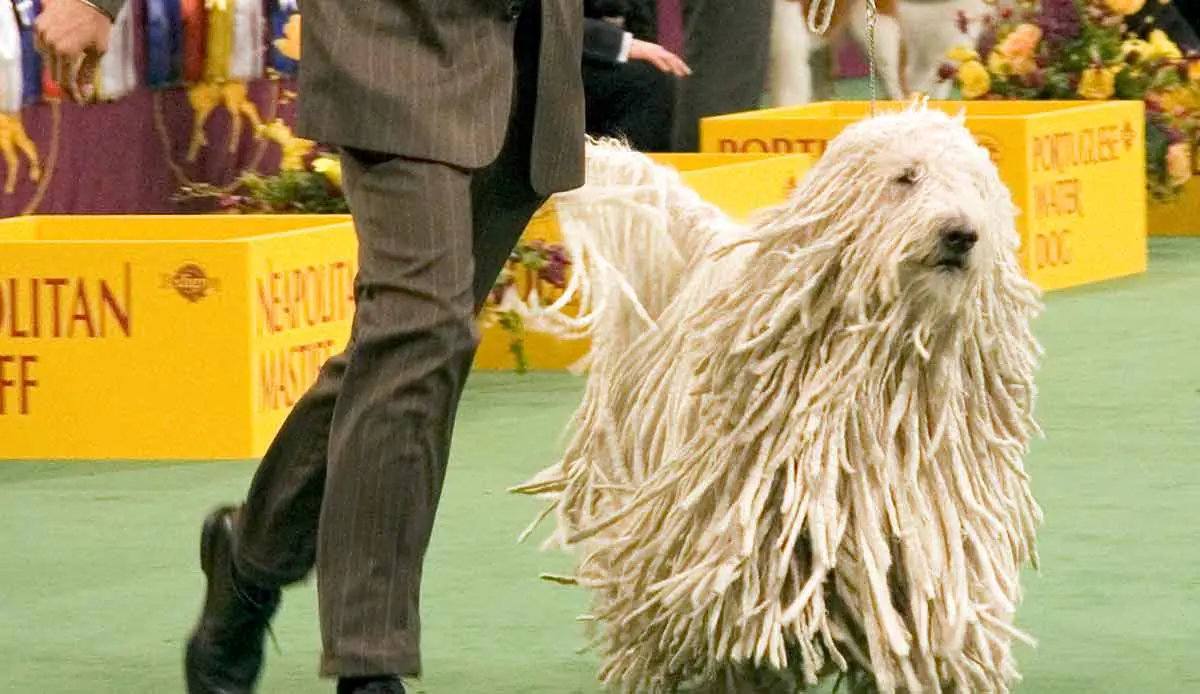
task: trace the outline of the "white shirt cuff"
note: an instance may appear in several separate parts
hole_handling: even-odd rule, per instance
[[[623,63],[628,61],[631,50],[633,38],[633,34],[629,32],[624,32],[621,48],[617,58],[617,62]]]

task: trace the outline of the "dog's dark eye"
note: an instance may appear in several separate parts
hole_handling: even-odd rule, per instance
[[[904,185],[912,185],[916,183],[918,178],[918,172],[915,167],[910,167],[903,170],[895,179],[896,183]]]

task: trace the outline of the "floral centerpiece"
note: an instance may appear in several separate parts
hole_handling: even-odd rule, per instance
[[[486,307],[485,320],[498,324],[510,334],[509,351],[513,356],[517,373],[525,373],[529,367],[524,347],[526,323],[530,305],[541,303],[541,298],[565,289],[568,269],[571,263],[562,244],[551,244],[539,239],[521,241],[511,253],[505,267],[494,285]]]
[[[954,80],[964,99],[1081,100],[1143,100],[1146,106],[1147,180],[1150,194],[1157,200],[1171,200],[1192,175],[1194,154],[1200,141],[1200,56],[1184,55],[1162,30],[1152,30],[1144,40],[1131,32],[1128,17],[1140,11],[1147,0],[1033,0],[977,19],[959,15],[959,30],[979,29],[975,45],[955,47],[947,56],[951,62],[941,68],[941,78]]]
[[[193,185],[183,187],[180,192],[181,198],[215,198],[221,211],[237,214],[348,214],[348,205],[341,187],[341,172],[339,159],[328,152],[318,150],[313,143],[308,142],[304,152],[288,152],[288,147],[296,147],[296,137],[281,144],[285,152],[278,173],[267,175],[252,172],[243,174],[230,186]],[[268,126],[277,132],[287,127],[280,122]]]

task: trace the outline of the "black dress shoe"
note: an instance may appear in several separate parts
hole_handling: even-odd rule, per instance
[[[254,691],[262,665],[265,638],[269,629],[269,624],[279,605],[280,590],[251,585],[237,576],[233,562],[233,507],[222,507],[209,514],[204,523],[200,542],[201,566],[207,580],[205,600],[199,622],[187,643],[185,661],[187,690],[189,694],[249,694]]]
[[[400,679],[394,678],[373,678],[367,679],[343,678],[338,681],[337,694],[407,694]]]

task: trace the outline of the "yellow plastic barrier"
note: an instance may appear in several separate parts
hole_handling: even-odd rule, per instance
[[[352,227],[341,215],[120,216],[24,217],[0,221],[0,456],[4,459],[237,459],[258,456],[324,359],[344,347],[352,316],[356,247]]]
[[[1062,289],[1144,272],[1147,268],[1144,115],[1142,102],[1120,101],[1089,102],[1073,101],[972,101],[964,102],[931,102],[931,106],[953,113],[964,111],[966,125],[989,151],[1022,214],[1018,219],[1024,266],[1029,276],[1044,290]],[[762,110],[703,119],[701,126],[701,150],[710,153],[823,153],[826,143],[847,126],[864,118],[869,112],[868,102],[823,102],[803,106]],[[881,108],[902,108],[905,104],[883,103]]]
[[[1194,177],[1183,186],[1178,198],[1168,202],[1150,201],[1148,205],[1148,232],[1150,236],[1200,236],[1200,177]]]
[[[349,217],[338,215],[191,215],[183,216],[32,216],[0,221],[0,459],[242,459],[260,456],[300,395],[311,385],[322,362],[345,347],[353,316],[357,245]],[[663,156],[663,161],[681,169],[701,194],[736,216],[779,200],[811,164],[810,156]],[[587,345],[530,333],[525,342],[533,369],[563,369],[581,357]],[[480,368],[513,369],[507,334],[498,327],[486,328],[477,363]],[[524,238],[560,239],[551,204],[531,224]]]

